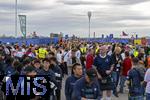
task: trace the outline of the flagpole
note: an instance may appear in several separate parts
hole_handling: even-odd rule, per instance
[[[17,0],[16,0],[15,5],[15,36],[17,39]]]
[[[90,40],[90,36],[91,26],[91,20],[92,12],[90,11],[88,11],[89,24],[89,38]]]

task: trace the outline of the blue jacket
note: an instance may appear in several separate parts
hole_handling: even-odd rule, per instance
[[[5,75],[8,76],[15,75],[16,74],[16,70],[11,66],[8,66],[6,70],[5,71]]]
[[[53,66],[51,69],[54,73],[56,79],[56,83],[57,82],[59,87],[57,88],[60,89],[61,89],[62,81],[62,72],[61,68],[57,65]]]
[[[141,96],[143,93],[142,88],[143,90],[141,82],[141,77],[139,71],[136,69],[134,68],[130,70],[128,74],[128,77],[127,77],[129,81],[129,94],[132,96]]]
[[[82,96],[83,97],[87,99],[101,100],[99,99],[101,99],[101,95],[100,88],[98,81],[96,80],[90,85],[87,83],[85,77],[84,77],[80,79],[75,83],[75,84],[72,96],[72,99],[70,100],[81,100]]]
[[[43,75],[48,77],[49,79],[50,86],[51,90],[54,90],[51,92],[54,92],[50,94],[55,95],[55,92],[54,94],[56,87],[58,88],[59,87],[57,81],[56,80],[55,73],[50,69],[47,71],[43,69],[41,69],[38,74],[39,75]]]
[[[71,98],[73,90],[75,83],[79,78],[78,78],[73,75],[69,77],[68,77],[65,84],[65,92],[66,100],[71,100]]]
[[[55,73],[50,69],[47,71],[43,69],[41,69],[38,71],[38,75],[47,75],[51,77],[51,78],[55,78]]]

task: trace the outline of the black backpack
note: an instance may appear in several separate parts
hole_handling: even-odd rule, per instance
[[[144,76],[142,76],[138,70],[134,68],[133,68],[138,74],[138,75],[140,79],[140,81],[144,81]]]

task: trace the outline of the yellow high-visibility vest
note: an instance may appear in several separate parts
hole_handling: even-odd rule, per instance
[[[81,47],[83,48],[80,48],[81,53],[84,53],[82,54],[86,53],[87,49],[86,47]]]
[[[81,53],[85,52],[84,51],[83,47],[81,48],[80,49]]]
[[[135,50],[133,54],[135,58],[136,57],[137,57],[139,53],[139,52]]]
[[[48,51],[43,48],[39,48],[39,50],[38,57],[44,59],[48,53],[46,52]]]
[[[86,53],[87,49],[85,46],[83,49],[83,53]]]
[[[100,48],[96,48],[96,53],[98,53],[99,49]]]

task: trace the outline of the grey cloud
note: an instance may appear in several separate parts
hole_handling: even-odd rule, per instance
[[[150,20],[150,18],[146,16],[137,16],[128,15],[124,16],[105,16],[104,18],[104,16],[100,18],[98,17],[94,19],[101,20],[105,20],[115,22],[116,21],[129,20],[134,20],[138,21],[143,20]]]
[[[134,20],[138,21],[143,20],[150,20],[150,17],[149,16],[145,16],[141,14],[137,11],[134,11],[128,8],[124,9],[125,8],[115,7],[111,6],[113,7],[108,8],[110,9],[106,9],[98,10],[93,12],[93,19],[100,20],[114,21],[129,20]]]
[[[50,6],[46,5],[36,5],[40,3],[34,3],[37,1],[41,1],[39,0],[21,0],[23,1],[18,4],[19,12],[25,12],[27,15],[27,31],[30,32],[37,31],[37,32],[42,34],[43,35],[49,36],[50,31],[51,32],[60,32],[60,31],[68,33],[87,33],[88,31],[88,19],[86,10],[90,10],[90,6],[91,10],[95,10],[92,12],[91,27],[91,32],[93,31],[106,33],[107,32],[118,32],[125,28],[125,29],[129,29],[132,31],[138,29],[138,31],[145,31],[141,28],[145,29],[144,28],[150,27],[147,23],[142,24],[140,25],[134,24],[134,21],[140,21],[141,23],[146,21],[150,21],[150,18],[141,14],[141,12],[136,11],[132,11],[129,6],[132,6],[132,4],[142,3],[138,0],[130,0],[124,1],[126,0],[111,0],[106,4],[105,2],[101,3],[96,2],[96,0],[87,1],[71,0],[61,0],[57,1],[56,5],[50,4]],[[15,32],[14,31],[14,3],[0,3],[0,26],[7,25],[3,28],[7,28],[5,29],[1,28],[1,33],[5,33],[6,32],[7,34]],[[103,7],[98,8],[98,6],[95,7],[94,5],[105,5],[106,7],[101,6]],[[72,5],[79,5],[77,9]],[[133,20],[133,23],[128,22],[128,20]],[[19,29],[19,23],[18,21],[18,31]],[[86,8],[82,7],[84,6],[88,8]],[[82,34],[82,36],[85,35],[86,34]],[[92,8],[90,5],[93,5]],[[141,0],[142,2],[145,0]],[[146,32],[148,32],[148,28]],[[138,2],[133,2],[136,1]]]
[[[29,25],[35,25],[34,28],[30,28],[31,30],[33,29],[37,29],[41,32],[39,29],[46,30],[46,33],[56,31],[69,31],[74,32],[76,29],[76,32],[81,32],[81,30],[85,31],[86,32],[88,28],[88,19],[86,15],[87,14],[68,14],[68,10],[66,11],[61,11],[59,10],[50,14],[52,14],[52,16],[50,15],[41,16],[37,18],[33,19],[28,22],[30,22]],[[134,27],[148,27],[148,25],[130,25],[122,23],[117,23],[118,21],[127,20],[149,20],[149,18],[141,15],[139,17],[138,14],[135,12],[136,13],[130,12],[134,14],[132,15],[131,15],[126,12],[117,12],[118,14],[116,15],[109,12],[108,13],[104,13],[105,11],[100,15],[97,14],[93,15],[93,16],[91,20],[91,27],[94,28],[100,29],[102,28],[108,30],[106,29],[114,30],[111,28],[121,28],[125,27],[129,28]],[[124,15],[121,13],[125,13]],[[94,12],[92,13],[97,13],[95,12]],[[95,17],[96,16],[98,17]]]
[[[0,17],[1,20],[2,16],[13,16],[15,13],[15,4],[0,4],[0,10],[1,8],[0,13],[1,16]],[[23,4],[19,4],[18,7],[18,13],[22,13],[32,11],[39,10],[39,8],[35,7],[35,6]],[[1,11],[2,10],[4,11]]]
[[[105,4],[103,3],[99,3],[95,1],[89,2],[91,1],[87,1],[75,0],[59,0],[56,2],[61,3],[63,3],[65,5],[96,5]]]
[[[132,5],[145,2],[150,1],[148,0],[110,0],[107,2],[98,2],[95,0],[88,1],[76,0],[59,0],[56,2],[62,3],[66,5]]]
[[[47,7],[42,6],[32,3],[31,4],[25,3],[18,3],[18,11],[26,11],[33,10],[31,11],[36,10],[41,10],[48,9],[52,9],[56,7],[55,5]],[[0,9],[10,11],[15,10],[15,3],[0,3]]]
[[[148,0],[110,0],[113,4],[122,5],[131,5],[145,2],[150,1]]]
[[[128,25],[128,20],[126,24],[124,23],[108,22],[105,22],[99,21],[99,23],[97,23],[93,22],[91,25],[91,27],[96,28],[110,29],[113,28],[125,28],[123,27],[130,28],[135,28],[133,27],[139,28],[140,27],[141,28],[150,27],[150,25],[144,25],[136,24]]]
[[[14,8],[15,6],[12,4],[4,3],[0,3],[0,9],[3,10],[10,10]]]

